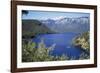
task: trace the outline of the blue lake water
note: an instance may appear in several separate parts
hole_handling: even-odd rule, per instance
[[[51,45],[56,44],[54,49],[51,53],[51,55],[56,56],[57,55],[58,56],[62,56],[60,55],[64,54],[70,57],[76,57],[74,58],[78,59],[81,53],[82,54],[84,51],[79,47],[75,47],[77,46],[72,45],[73,38],[74,38],[80,34],[74,33],[65,33],[63,34],[43,34],[37,35],[34,39],[33,37],[33,42],[38,43],[41,41],[41,38],[45,39],[44,40],[45,45],[48,47],[53,46]]]

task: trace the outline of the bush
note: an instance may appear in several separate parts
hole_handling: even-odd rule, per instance
[[[83,33],[79,36],[75,38],[73,42],[75,46],[79,46],[83,49],[88,52],[90,51],[90,43],[89,36],[89,32],[90,31],[86,32]]]
[[[50,51],[53,51],[54,47],[55,49],[56,44],[51,45],[53,46],[47,47],[45,45],[43,40],[42,38],[40,43],[38,43],[38,47],[36,49],[36,43],[33,42],[29,40],[23,40],[22,46],[23,44],[22,49],[22,62],[33,62],[37,61],[35,62],[42,61],[54,61],[61,60],[65,60],[70,59],[68,57],[64,55],[60,56],[54,56],[50,55]]]
[[[76,57],[75,56],[71,57],[68,57],[68,56],[64,54],[60,56],[54,56],[50,55],[50,52],[53,51],[56,45],[56,44],[51,45],[50,47],[46,47],[45,43],[44,45],[44,40],[42,39],[40,40],[42,41],[37,44],[33,42],[30,40],[23,39],[22,44],[22,62],[34,62],[47,61],[57,61],[70,60],[76,60]],[[81,60],[85,59],[89,59],[89,55],[88,55],[84,53],[82,53],[79,58],[79,61],[81,58]],[[37,45],[37,49],[36,47]]]

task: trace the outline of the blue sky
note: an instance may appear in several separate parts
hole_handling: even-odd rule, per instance
[[[88,13],[83,13],[69,12],[60,12],[48,11],[50,12],[46,11],[40,11],[28,10],[28,14],[26,15],[22,15],[22,19],[36,19],[40,20],[49,19],[55,19],[63,17],[73,18],[82,17],[89,17],[91,15]]]

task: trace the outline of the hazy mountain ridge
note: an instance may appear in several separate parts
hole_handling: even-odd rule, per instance
[[[71,18],[63,17],[65,18],[60,18],[55,20],[53,17],[53,19],[41,20],[40,20],[42,23],[53,31],[61,33],[66,32],[78,32],[79,33],[89,31],[90,24],[89,26],[90,22],[89,17],[81,17],[75,18]]]
[[[58,18],[54,19],[40,20],[30,19],[26,19],[22,20],[22,35],[26,37],[28,36],[32,36],[38,34],[54,33],[62,33],[71,32],[82,33],[88,31],[89,31],[90,26],[90,22],[89,17],[83,17],[75,18],[71,18],[63,17],[65,18],[60,18],[56,19]]]

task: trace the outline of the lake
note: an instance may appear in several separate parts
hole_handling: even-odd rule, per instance
[[[74,38],[80,34],[75,33],[67,32],[69,33],[64,33],[60,34],[62,33],[58,34],[40,34],[34,37],[36,38],[33,38],[33,42],[38,43],[41,41],[41,38],[45,39],[44,40],[44,44],[45,42],[46,47],[49,47],[53,45],[54,44],[56,44],[54,50],[49,53],[54,56],[58,55],[56,56],[61,56],[63,54],[67,55],[69,57],[75,57],[75,59],[78,59],[81,53],[82,54],[84,51],[81,49],[83,48],[77,47],[73,45],[72,44]]]

